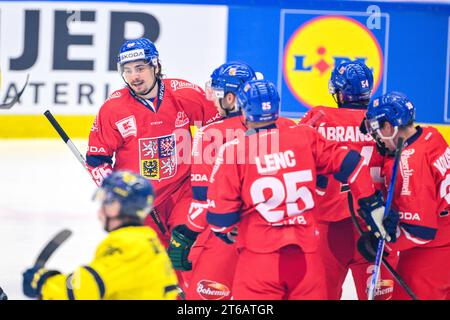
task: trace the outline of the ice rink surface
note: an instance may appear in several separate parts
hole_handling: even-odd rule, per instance
[[[96,188],[95,184],[62,140],[57,139],[15,140],[0,140],[0,285],[11,299],[27,299],[22,293],[22,272],[33,264],[40,250],[51,237],[63,228],[67,228],[73,231],[72,236],[53,254],[46,267],[70,273],[77,265],[89,263],[97,245],[105,235],[97,219],[97,204],[91,200]],[[350,272],[346,280],[342,299],[357,299]],[[73,140],[75,144],[82,154],[85,154],[87,142],[83,140]]]

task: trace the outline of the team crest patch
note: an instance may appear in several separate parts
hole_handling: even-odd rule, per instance
[[[123,138],[125,138],[129,136],[136,136],[137,134],[137,129],[135,117],[133,115],[118,121],[115,123],[119,131]]]
[[[150,138],[145,138],[139,139],[140,170],[140,174],[145,177],[152,180],[160,180],[169,178],[175,175],[177,167],[175,134]]]

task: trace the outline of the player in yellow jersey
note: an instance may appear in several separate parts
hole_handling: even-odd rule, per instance
[[[66,275],[62,274],[58,271],[34,267],[28,269],[23,275],[23,290],[25,295],[31,298],[52,299],[152,299],[160,300],[176,299],[178,292],[178,284],[176,275],[172,268],[170,261],[154,230],[149,227],[143,225],[143,221],[152,208],[154,192],[148,180],[138,175],[125,171],[116,171],[104,179],[95,196],[101,203],[99,218],[104,228],[109,234],[99,245],[92,262],[88,265],[78,267],[73,273]]]

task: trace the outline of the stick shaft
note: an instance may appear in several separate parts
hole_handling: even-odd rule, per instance
[[[396,180],[398,169],[399,164],[404,141],[403,138],[399,138],[397,144],[393,168],[392,175],[389,187],[388,192],[384,213],[384,218],[388,215],[391,205],[394,193]],[[376,287],[379,275],[380,269],[384,248],[385,243],[384,239],[380,239],[378,245],[374,268],[368,293],[368,299],[373,300],[375,295]]]

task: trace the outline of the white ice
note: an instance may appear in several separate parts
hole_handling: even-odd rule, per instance
[[[56,251],[47,264],[48,268],[68,272],[72,271],[76,266],[89,263],[97,245],[105,235],[97,219],[97,204],[91,200],[95,189],[95,184],[61,139],[46,139],[25,140],[5,139],[0,141],[0,285],[10,299],[26,299],[22,292],[22,272],[33,264],[40,250],[51,237],[63,228],[67,228],[73,231],[73,235]],[[357,299],[350,272],[344,286],[343,299]],[[86,150],[86,140],[74,140],[75,144],[83,155]]]

